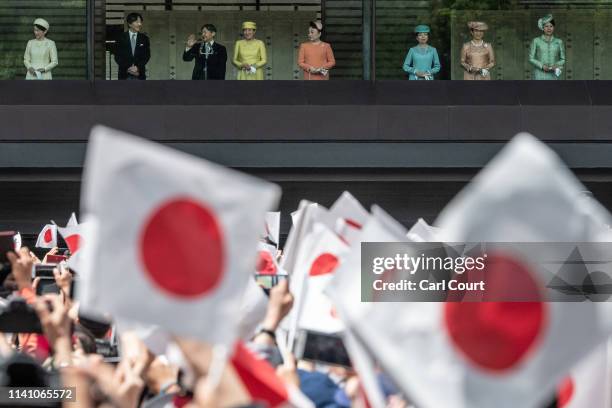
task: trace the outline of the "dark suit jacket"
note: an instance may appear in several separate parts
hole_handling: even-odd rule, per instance
[[[139,71],[139,75],[138,79],[142,80],[146,79],[146,73],[145,66],[148,62],[150,58],[150,43],[148,38],[145,34],[139,33],[137,34],[135,52],[133,56],[132,52],[129,32],[125,32],[120,37],[116,45],[114,58],[119,67],[118,70],[118,79],[126,79],[130,76],[127,72],[128,68],[133,65],[137,66]]]
[[[192,80],[202,80],[206,79],[211,80],[225,80],[227,55],[226,48],[222,45],[214,41],[212,48],[212,54],[207,57],[204,54],[204,43],[197,43],[183,53],[183,61],[192,61],[195,57],[195,64],[192,75]]]

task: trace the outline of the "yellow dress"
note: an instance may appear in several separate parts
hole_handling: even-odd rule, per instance
[[[264,75],[263,68],[267,62],[267,57],[265,45],[263,41],[255,39],[249,40],[248,41],[243,39],[236,42],[234,49],[234,53],[232,62],[239,70],[237,78],[239,80],[264,80]],[[256,70],[255,74],[242,70],[241,68],[243,64],[247,64],[255,66]]]
[[[32,39],[28,41],[25,53],[24,54],[24,64],[26,69],[33,68],[36,70],[40,68],[44,68],[45,72],[41,74],[41,79],[46,80],[51,80],[52,78],[51,70],[58,65],[57,49],[54,41],[47,38],[40,40]],[[26,80],[37,79],[37,75],[32,75],[29,71],[26,74]]]

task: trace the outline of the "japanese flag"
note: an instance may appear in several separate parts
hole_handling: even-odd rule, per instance
[[[308,239],[308,245],[300,258],[292,280],[292,291],[295,295],[296,313],[298,317],[297,328],[327,333],[336,333],[342,331],[344,327],[329,298],[324,292],[333,277],[334,273],[341,264],[343,256],[348,252],[349,248],[338,236],[322,224],[315,224],[314,229]]]
[[[345,243],[350,244],[357,241],[361,230],[364,224],[370,215],[367,211],[351,193],[345,190],[332,206],[329,211],[331,218],[335,220],[334,230]]]
[[[54,224],[46,224],[41,231],[38,236],[38,238],[35,246],[41,248],[52,248],[57,247],[57,226]]]
[[[549,302],[543,298],[527,302],[373,303],[360,314],[348,317],[358,337],[376,357],[386,371],[418,407],[472,408],[487,407],[537,407],[551,399],[555,394],[557,385],[579,360],[607,338],[612,330],[612,308],[610,302],[590,303]],[[609,214],[596,202],[579,200],[583,187],[552,151],[530,135],[519,135],[444,209],[438,222],[446,242],[589,242],[597,239],[605,224],[609,224]],[[527,260],[515,261],[513,272],[538,289],[543,287],[542,272]]]
[[[66,243],[71,254],[73,256],[80,250],[84,242],[83,236],[83,232],[82,232],[84,228],[82,224],[73,225],[64,227],[57,227],[58,231],[63,238]]]
[[[258,357],[242,343],[238,342],[235,347],[230,361],[231,365],[241,382],[241,384],[254,402],[270,408],[285,407],[310,408],[314,408],[314,404],[296,387],[290,385],[282,381],[277,375],[273,367],[265,360]]]
[[[81,206],[83,214],[93,216],[98,222],[88,264],[91,269],[85,274],[89,306],[132,321],[157,325],[171,333],[196,338],[213,343],[231,343],[237,335],[240,301],[248,281],[251,277],[264,213],[276,204],[281,192],[277,186],[151,142],[103,127],[95,127],[92,133],[86,157]]]

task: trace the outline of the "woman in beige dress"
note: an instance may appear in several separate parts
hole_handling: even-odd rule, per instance
[[[45,37],[49,29],[49,23],[45,20],[41,18],[37,18],[34,22],[34,34],[35,38],[28,41],[24,56],[24,64],[27,69],[26,80],[33,80],[37,79],[48,80],[52,80],[51,70],[58,65],[57,49],[54,41]]]
[[[464,69],[464,80],[491,80],[490,70],[495,66],[495,60],[493,48],[491,44],[484,41],[484,34],[488,27],[486,23],[472,21],[467,24],[471,32],[472,40],[464,44],[461,51],[461,64]]]

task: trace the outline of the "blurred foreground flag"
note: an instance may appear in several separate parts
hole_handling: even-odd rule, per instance
[[[610,381],[608,344],[605,344],[590,352],[588,356],[580,361],[571,371],[560,384],[557,390],[557,408],[610,408]]]
[[[237,335],[240,301],[253,269],[262,220],[266,212],[277,204],[281,192],[277,186],[151,142],[103,127],[95,127],[92,132],[86,157],[81,206],[85,218],[92,217],[98,222],[92,247],[88,247],[87,272],[83,273],[87,307],[138,322],[154,324],[172,333],[197,338],[213,343],[231,343]]]
[[[519,281],[532,285],[541,296],[528,302],[438,302],[371,303],[357,315],[352,308],[342,308],[350,328],[412,401],[419,407],[471,408],[488,407],[540,407],[555,397],[557,386],[578,361],[608,338],[612,330],[612,302],[550,302],[545,298],[546,272],[527,259],[515,259],[512,254],[505,254],[508,262],[489,265],[486,272],[491,274],[500,265],[515,276],[508,282]],[[608,213],[596,201],[580,199],[584,188],[551,150],[531,136],[523,134],[516,137],[443,211],[438,222],[443,241],[448,242],[589,242],[600,239],[610,223]]]
[[[37,241],[35,246],[39,248],[53,248],[57,246],[57,226],[54,224],[46,224],[39,234]]]
[[[255,406],[260,406],[270,408],[286,407],[307,408],[314,408],[314,404],[296,387],[284,382],[277,374],[274,368],[265,360],[257,356],[241,342],[238,342],[235,347],[230,362],[242,384],[252,400]]]

